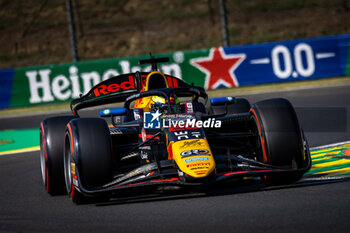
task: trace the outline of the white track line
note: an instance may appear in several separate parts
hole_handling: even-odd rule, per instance
[[[309,177],[302,178],[301,182],[302,181],[317,181],[332,180],[341,180],[347,177],[337,176],[339,177],[313,177],[309,178]]]
[[[324,149],[332,147],[340,146],[346,144],[350,144],[350,141],[343,141],[345,142],[341,142],[325,145],[319,146],[311,148],[309,149],[311,150],[315,150]]]

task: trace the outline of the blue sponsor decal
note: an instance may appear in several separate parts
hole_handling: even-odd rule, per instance
[[[14,73],[15,69],[3,69],[5,70],[0,70],[0,84],[1,82],[0,89],[0,109],[7,108],[11,107],[10,106],[12,90],[14,75]]]
[[[195,162],[202,161],[209,161],[209,158],[207,157],[198,157],[196,158],[187,159],[186,158],[185,163]]]

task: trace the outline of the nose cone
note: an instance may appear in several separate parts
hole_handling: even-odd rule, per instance
[[[207,176],[212,173],[215,168],[215,162],[212,155],[211,151],[206,139],[190,139],[188,140],[184,140],[175,142],[172,144],[173,158],[181,171],[195,178],[202,178]]]

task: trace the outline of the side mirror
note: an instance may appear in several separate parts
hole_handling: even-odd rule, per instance
[[[232,104],[236,103],[236,98],[234,97],[217,97],[215,98],[211,98],[211,105],[215,106],[228,104]]]
[[[106,109],[101,110],[100,112],[100,116],[102,117],[117,116],[121,116],[126,114],[127,110],[126,108],[122,107],[122,108]]]

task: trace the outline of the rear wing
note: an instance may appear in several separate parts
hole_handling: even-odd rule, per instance
[[[78,115],[78,110],[85,108],[101,105],[113,103],[123,102],[130,96],[137,93],[140,93],[145,82],[149,72],[138,72],[132,73],[119,75],[111,78],[100,83],[95,86],[86,94],[77,99],[73,100],[70,105],[72,111],[74,115]],[[165,75],[168,81],[169,87],[192,87],[198,89],[200,92],[202,97],[206,98],[207,96],[204,89],[200,87],[194,87],[186,83],[180,79],[169,75]]]

